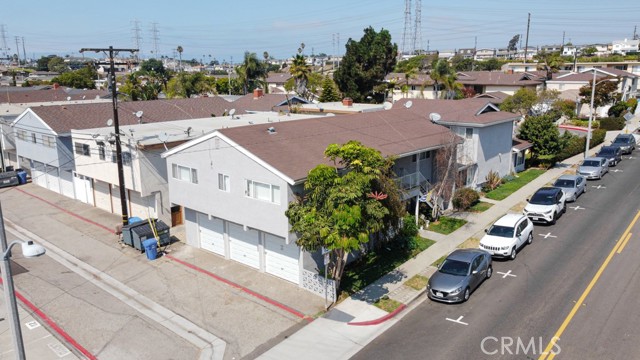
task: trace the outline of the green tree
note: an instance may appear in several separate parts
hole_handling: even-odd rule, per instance
[[[267,69],[264,63],[258,59],[256,53],[245,52],[243,63],[236,68],[236,72],[238,76],[238,79],[242,85],[243,92],[246,94],[256,88],[263,84],[267,74]]]
[[[440,85],[444,86],[443,82],[444,83],[449,75],[453,74],[453,72],[449,65],[448,61],[445,59],[436,59],[430,73],[430,77],[434,82],[434,88],[436,92],[435,97],[439,98]]]
[[[370,96],[373,101],[381,103],[384,99],[384,94],[374,92],[374,87],[383,81],[385,77],[396,65],[397,45],[391,43],[391,36],[389,31],[382,29],[378,33],[371,27],[364,29],[364,34],[360,41],[349,39],[346,45],[346,52],[338,68],[334,74],[334,80],[344,96],[352,98],[356,102],[362,102]]]
[[[500,110],[516,113],[522,115],[522,116],[527,115],[532,108],[537,102],[538,98],[535,90],[528,88],[521,88],[513,94],[515,95],[507,97],[500,105]]]
[[[606,105],[611,104],[620,99],[620,95],[617,91],[620,80],[616,78],[605,78],[596,81],[595,94],[593,102],[594,106],[593,112],[596,113],[597,108]],[[582,86],[579,90],[579,94],[581,97],[581,103],[586,104],[591,104],[591,97],[593,80],[589,82],[589,85]]]
[[[430,65],[436,55],[425,55],[423,54],[414,56],[408,59],[399,61],[395,66],[393,72],[404,73],[408,72],[412,69],[416,69],[416,71],[424,71],[431,67]]]
[[[373,234],[381,235],[388,234],[391,229],[398,228],[399,220],[405,213],[397,186],[393,180],[392,166],[394,161],[383,157],[379,151],[364,146],[355,140],[341,145],[335,144],[329,145],[325,151],[325,156],[334,162],[334,166],[323,164],[319,165],[310,171],[304,185],[305,195],[298,197],[297,201],[290,203],[286,212],[292,231],[298,235],[297,244],[306,250],[315,251],[323,247],[331,251],[334,262],[331,268],[331,273],[339,288],[346,261],[349,255],[363,248]]]
[[[42,56],[41,58],[36,61],[36,70],[39,71],[49,71],[48,63],[53,56]]]
[[[594,46],[588,46],[590,47],[583,48],[581,51],[585,56],[590,57],[597,53],[598,49]]]
[[[443,94],[443,98],[452,100],[454,99],[458,99],[463,97],[462,93],[463,85],[457,82],[457,78],[456,74],[452,72],[448,74],[443,78],[442,78],[441,82],[444,88]]]
[[[544,157],[552,157],[559,153],[561,147],[559,131],[554,122],[558,119],[554,115],[546,114],[539,116],[530,116],[525,119],[519,129],[519,138],[529,141],[533,144],[533,156],[537,158]]]
[[[95,89],[95,83],[94,81],[97,77],[97,73],[91,63],[83,68],[73,71],[63,73],[56,77],[51,80],[52,83],[57,83],[60,85],[78,89]]]
[[[341,97],[337,88],[334,82],[330,77],[326,76],[323,81],[322,86],[322,93],[319,99],[320,102],[333,102],[340,101]]]
[[[505,62],[497,59],[495,58],[491,58],[486,60],[476,62],[475,66],[475,70],[482,71],[496,71],[501,70],[502,66]]]
[[[469,58],[465,58],[461,55],[457,54],[451,58],[451,66],[454,71],[458,72],[471,71],[472,69],[473,63],[473,59]]]
[[[300,54],[296,54],[294,58],[291,66],[289,69],[290,74],[291,74],[295,84],[295,92],[299,95],[304,97],[308,97],[308,91],[307,86],[311,72],[311,68],[306,61],[306,57]]]
[[[521,35],[517,34],[512,37],[512,38],[509,42],[507,48],[509,58],[511,58],[511,53],[517,51],[517,45]]]
[[[170,98],[189,98],[194,95],[207,94],[214,91],[216,83],[214,78],[208,77],[202,73],[198,72],[193,74],[185,73],[180,73],[169,81],[167,85],[167,96]]]
[[[176,50],[178,52],[179,56],[179,67],[178,65],[179,71],[182,71],[182,58],[183,48],[182,46],[178,46]]]
[[[547,76],[546,75],[547,79],[552,79],[552,73],[558,72],[564,64],[564,61],[561,56],[560,52],[548,52],[542,51],[534,55],[534,59],[538,61],[538,65],[537,68],[546,72]]]
[[[48,70],[52,72],[62,73],[70,71],[70,69],[65,62],[63,58],[56,56],[51,58],[50,58],[47,64]]]

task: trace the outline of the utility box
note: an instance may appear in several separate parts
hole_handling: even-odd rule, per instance
[[[123,227],[122,232],[123,242],[128,245],[133,247],[142,252],[144,252],[143,242],[148,239],[152,239],[157,237],[160,246],[167,246],[170,242],[170,227],[160,220],[154,219],[147,219],[124,226]],[[151,225],[155,228],[155,234]]]

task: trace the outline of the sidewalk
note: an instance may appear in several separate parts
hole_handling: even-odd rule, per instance
[[[584,159],[584,154],[579,154],[560,163],[503,200],[498,202],[487,200],[495,204],[483,213],[465,213],[464,218],[468,223],[448,236],[420,229],[420,235],[436,241],[435,244],[356,294],[337,305],[322,318],[316,320],[262,355],[259,359],[292,359],[304,357],[306,359],[347,359],[355,354],[396,322],[398,319],[375,321],[389,314],[372,305],[373,301],[385,295],[406,305],[410,305],[418,299],[423,299],[424,292],[402,285],[405,281],[418,274],[429,276],[436,270],[431,264],[452,251],[469,238],[480,239],[484,233],[484,229],[501,216],[510,211],[519,211],[526,203],[526,199],[540,187],[552,182],[566,171],[575,172],[575,167]],[[640,115],[636,115],[623,131],[609,131],[603,144],[609,144],[617,134],[636,129],[640,121]],[[356,322],[372,322],[371,326],[355,326],[348,324]],[[602,144],[589,150],[589,155],[595,154]]]

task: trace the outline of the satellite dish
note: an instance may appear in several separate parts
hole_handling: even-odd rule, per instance
[[[169,137],[169,136],[165,131],[165,133],[157,135],[158,139],[162,142],[165,143],[168,141]]]
[[[386,110],[390,110],[392,108],[393,104],[390,102],[387,101],[383,103],[383,109]]]
[[[108,119],[106,123],[108,125],[106,126],[111,126],[113,125],[113,121],[112,119]]]
[[[71,98],[69,95],[67,98],[67,101],[70,101],[71,99]]]
[[[411,107],[413,104],[414,103],[410,100],[406,102],[404,106],[408,109],[408,108],[412,108]]]
[[[236,111],[235,107],[234,109],[232,109],[229,111],[229,115],[233,117]]]
[[[436,122],[440,120],[441,119],[441,115],[438,113],[430,113],[429,115],[429,119],[434,122]]]
[[[143,114],[143,111],[139,110],[141,111],[137,111],[135,114],[136,117],[141,118]]]

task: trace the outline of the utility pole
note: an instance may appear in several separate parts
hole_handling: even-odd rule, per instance
[[[562,49],[564,49],[565,39],[565,31],[563,31],[562,44]]]
[[[134,53],[138,52],[138,49],[114,49],[112,45],[107,48],[81,48],[80,53],[87,51],[100,52],[108,52],[110,67],[110,81],[112,98],[113,120],[115,134],[116,156],[116,160],[118,172],[119,190],[121,203],[122,217],[122,225],[128,225],[128,212],[126,198],[124,175],[122,157],[122,150],[120,140],[120,134],[117,103],[117,95],[115,69],[114,58],[119,52],[129,52]]]
[[[20,66],[20,59],[19,42],[19,36],[15,36],[16,48],[17,65]]]
[[[530,22],[530,13],[528,13],[528,17],[527,28],[525,44],[524,59],[524,63],[528,62],[527,61],[528,43],[529,36]]]
[[[229,70],[228,71],[228,85],[229,95],[231,95],[231,72],[233,68],[233,56],[230,56],[230,65],[231,65]]]
[[[27,61],[25,48],[24,41],[24,37],[22,37],[22,42],[23,56],[25,64],[26,64]]]
[[[477,36],[475,36],[474,43],[474,48],[472,60],[471,65],[471,71],[474,71],[475,63],[475,59],[477,51]]]

